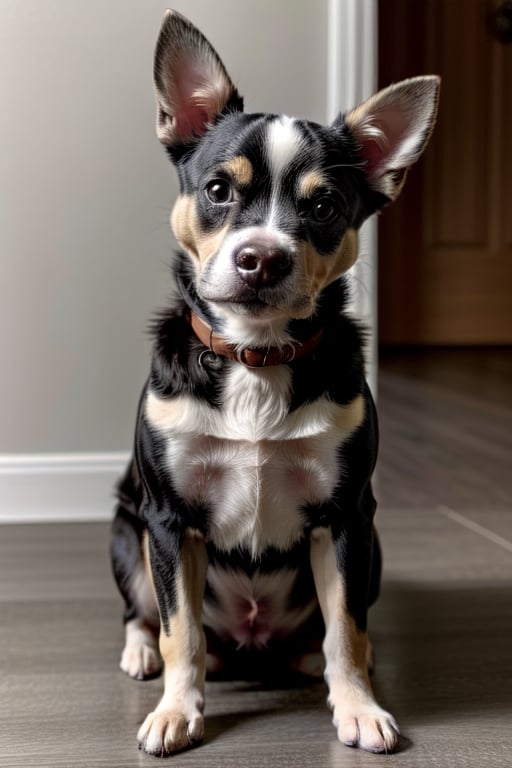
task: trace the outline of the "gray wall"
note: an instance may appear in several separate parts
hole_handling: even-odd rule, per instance
[[[136,403],[148,367],[149,343],[144,330],[153,310],[165,302],[168,280],[166,265],[172,242],[168,227],[168,210],[177,190],[174,175],[154,134],[154,110],[151,77],[153,47],[165,4],[154,0],[43,0],[25,0],[0,4],[0,74],[2,81],[0,223],[0,454],[127,451],[131,445]],[[257,2],[177,0],[172,5],[195,21],[217,47],[251,110],[275,110],[325,120],[327,0],[261,0]]]

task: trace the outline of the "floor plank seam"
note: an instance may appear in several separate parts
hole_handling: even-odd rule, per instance
[[[438,506],[438,511],[446,517],[450,519],[454,522],[462,526],[480,536],[494,543],[512,553],[512,543],[503,537],[495,533],[489,529],[471,520],[452,509],[443,505],[444,506]]]

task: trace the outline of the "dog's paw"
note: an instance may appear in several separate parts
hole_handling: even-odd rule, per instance
[[[158,650],[152,645],[142,643],[136,646],[125,647],[121,657],[120,668],[131,677],[137,680],[142,680],[154,677],[160,674],[162,666]]]
[[[188,717],[177,711],[156,711],[149,714],[139,730],[138,735],[139,748],[152,755],[164,757],[174,753],[182,751],[193,746],[203,739],[204,731],[204,716],[197,711],[192,717]]]
[[[337,734],[340,741],[348,746],[360,748],[375,753],[383,753],[392,752],[397,746],[399,735],[399,730],[394,718],[375,704],[362,706],[354,709],[342,708],[335,711],[334,723],[337,728]]]
[[[159,674],[162,668],[162,664],[155,637],[149,630],[129,623],[126,627],[126,643],[121,657],[120,668],[131,677],[138,680],[142,680],[153,677]]]

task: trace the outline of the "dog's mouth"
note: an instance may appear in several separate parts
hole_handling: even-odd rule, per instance
[[[281,314],[284,308],[274,303],[271,303],[256,296],[248,299],[241,299],[237,297],[217,297],[219,298],[208,297],[208,301],[214,304],[219,305],[237,315],[249,316],[259,316]]]
[[[313,303],[311,295],[305,290],[297,292],[297,287],[291,279],[280,280],[276,285],[254,287],[241,280],[236,275],[228,275],[227,279],[220,281],[212,278],[210,272],[206,271],[201,277],[196,285],[197,295],[203,300],[237,316],[252,317],[260,319],[289,318],[303,318],[309,314]]]
[[[231,290],[221,290],[203,281],[199,290],[201,297],[209,302],[225,306],[228,305],[232,306],[234,310],[240,313],[245,312],[257,312],[274,311],[279,310],[286,303],[285,296],[279,291],[265,289],[261,290],[256,290],[244,285],[235,288],[231,287]]]
[[[305,296],[299,301],[290,301],[290,293],[286,291],[273,289],[254,289],[244,285],[219,285],[203,278],[196,282],[186,270],[182,269],[177,272],[178,287],[187,304],[192,307],[198,302],[217,307],[224,312],[238,316],[263,320],[281,317],[294,317],[294,308],[303,308],[309,305],[309,300]]]
[[[304,296],[294,300],[293,302],[269,300],[256,294],[250,297],[230,296],[215,297],[211,296],[205,297],[208,301],[221,307],[235,315],[239,316],[263,319],[273,319],[281,317],[290,318],[303,318],[310,315],[312,303],[310,297]]]
[[[228,301],[223,303],[228,306],[237,314],[263,314],[269,312],[275,312],[277,308],[265,302],[258,298],[247,301]]]
[[[254,291],[244,291],[229,294],[224,296],[210,296],[208,300],[221,304],[230,304],[235,306],[251,308],[255,310],[262,309],[260,310],[276,308],[280,302],[272,299],[267,296],[263,296]]]

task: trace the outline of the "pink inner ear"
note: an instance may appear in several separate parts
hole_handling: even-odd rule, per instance
[[[371,176],[382,161],[384,152],[378,141],[374,139],[367,139],[362,142],[359,151],[359,153],[365,161],[365,172]]]
[[[192,63],[188,57],[182,56],[175,64],[174,91],[172,95],[172,107],[176,133],[178,138],[185,138],[194,135],[199,136],[203,134],[208,123],[211,119],[211,106],[208,102],[208,92],[211,87],[209,80],[209,73],[199,66]]]
[[[182,110],[175,116],[175,131],[177,139],[186,139],[195,136],[201,136],[205,131],[206,126],[209,121],[208,110],[204,107],[191,108]]]
[[[412,147],[416,144],[416,136],[409,123],[408,115],[397,110],[381,109],[370,120],[364,121],[357,132],[360,145],[360,153],[367,163],[366,170],[368,174],[388,169],[398,161],[403,165],[409,164],[414,154]]]

